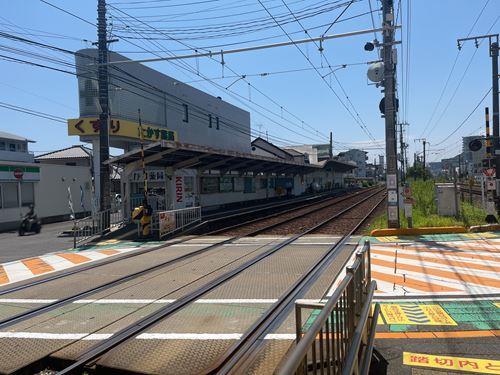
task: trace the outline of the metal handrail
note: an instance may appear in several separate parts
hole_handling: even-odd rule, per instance
[[[371,280],[370,251],[370,244],[367,240],[362,249],[355,254],[355,260],[351,266],[346,268],[346,275],[342,280],[333,294],[324,305],[296,303],[297,342],[295,347],[277,372],[278,374],[287,375],[295,373],[317,373],[317,368],[323,374],[325,370],[329,373],[340,374],[358,374],[359,363],[366,369],[366,359],[362,358],[361,362],[356,361],[362,342],[365,355],[371,355],[373,344],[373,320],[369,336],[365,331],[366,323],[370,315],[372,298],[377,283]],[[301,308],[321,308],[321,311],[307,331],[302,335],[302,327]],[[308,363],[309,352],[313,363]],[[378,307],[373,312],[378,314]]]
[[[364,359],[361,366],[360,374],[364,375],[369,373],[371,361],[374,345],[376,330],[378,319],[380,312],[380,304],[376,303],[374,308],[370,331],[370,334],[368,338],[367,343],[366,351],[364,355]]]
[[[350,347],[344,366],[345,366],[342,372],[343,375],[349,375],[355,373],[360,373],[359,370],[358,354],[361,346],[365,327],[368,320],[371,308],[371,303],[366,303],[363,307],[362,313],[359,320],[360,324],[357,326],[352,338],[352,341]],[[369,287],[368,296],[368,301],[372,302],[374,292],[376,289],[376,281],[372,281]]]

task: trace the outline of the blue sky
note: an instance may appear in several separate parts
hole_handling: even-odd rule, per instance
[[[430,144],[429,160],[456,155],[461,146],[460,137],[483,128],[484,105],[492,106],[490,95],[456,134],[448,136],[473,109],[491,86],[491,65],[486,42],[476,51],[473,43],[466,44],[461,52],[440,103],[436,106],[457,55],[456,39],[467,35],[485,5],[484,11],[472,30],[472,35],[485,33],[493,26],[490,32],[497,33],[500,27],[498,0],[422,0],[418,1],[402,0],[398,21],[403,17],[402,46],[398,46],[400,103],[406,100],[401,82],[409,82],[406,113],[399,116],[409,123],[408,141],[411,155],[419,145],[414,139],[425,136]],[[312,143],[308,136],[320,142],[329,131],[333,132],[338,149],[358,145],[369,148],[371,157],[384,152],[379,143],[374,144],[314,70],[246,78],[253,87],[249,90],[247,82],[239,80],[230,87],[231,93],[223,88],[234,82],[234,78],[221,79],[222,67],[220,63],[206,59],[184,61],[214,81],[191,83],[197,87],[216,95],[251,112],[253,129],[297,143]],[[200,1],[188,0],[150,1],[116,0],[110,9],[112,31],[121,41],[112,44],[112,49],[134,58],[155,57],[124,41],[126,37],[143,37],[152,30],[147,27],[166,28],[157,37],[168,36],[181,41],[162,40],[156,45],[137,39],[127,39],[165,57],[167,49],[177,54],[187,53],[185,45],[196,48],[232,43],[236,45],[252,45],[289,40],[256,0],[222,0]],[[0,101],[66,118],[78,117],[77,83],[75,76],[0,60]],[[88,47],[96,38],[96,28],[37,0],[3,1],[0,31],[25,37],[71,50]],[[380,89],[368,84],[366,76],[367,65],[360,64],[335,71],[354,108],[350,104],[334,78],[331,83],[334,90],[356,118],[355,110],[378,143],[384,138],[384,122],[379,113]],[[66,125],[1,108],[0,129],[22,135],[37,141],[31,148],[39,153],[78,143],[76,138],[67,136]],[[245,75],[311,68],[305,57],[293,46],[225,56],[224,76],[233,75],[230,69]],[[326,60],[332,65],[359,63],[377,59],[377,53],[363,51],[364,42],[374,39],[372,34],[324,42],[323,56],[313,44],[301,49],[323,75],[328,73]],[[296,15],[304,14],[300,26],[295,20],[282,26],[295,39],[307,38],[302,25],[312,37],[321,35],[328,26],[339,14],[345,1],[287,0],[287,4]],[[340,19],[353,18],[333,25],[328,34],[372,28],[371,18],[368,0],[361,0],[353,3]],[[71,62],[71,56],[1,39],[2,54],[44,64],[48,62],[8,51],[4,47],[15,47]],[[96,18],[96,1],[49,1],[94,23]],[[244,26],[247,21],[267,25],[267,29],[232,37],[216,35],[211,39],[209,32],[222,23],[235,23],[226,27],[231,33]],[[150,66],[185,82],[200,81],[199,77],[167,62],[157,62]],[[291,17],[282,0],[266,0],[262,2],[275,17]],[[408,61],[408,80],[402,80],[402,57]],[[275,38],[241,44],[242,41],[271,37]],[[373,9],[379,8],[379,0],[371,0]],[[379,25],[379,13],[373,12],[375,23]],[[411,24],[409,44],[406,28]],[[407,19],[409,4],[411,11],[410,23]],[[138,34],[134,34],[125,25],[131,26]],[[119,20],[126,15],[136,17]],[[269,96],[264,98],[257,89]],[[407,60],[408,45],[411,56]]]

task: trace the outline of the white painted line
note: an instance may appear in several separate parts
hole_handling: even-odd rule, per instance
[[[460,295],[456,293],[442,293],[438,296],[422,297],[422,294],[417,295],[413,295],[411,299],[402,299],[400,295],[398,296],[393,296],[393,298],[381,298],[381,297],[389,294],[385,294],[378,297],[374,297],[373,302],[379,302],[402,303],[411,303],[428,302],[437,301],[441,302],[472,301],[490,301],[496,302],[499,300],[500,296],[496,297],[474,297],[476,296],[463,297],[463,295],[460,297],[446,298],[445,295],[449,295],[451,296],[456,295]]]
[[[4,270],[8,277],[10,281],[10,282],[14,282],[34,277],[34,275],[30,270],[29,268],[25,266],[22,262],[18,261],[20,262],[11,263],[3,266]]]
[[[0,338],[10,338],[31,339],[54,340],[76,340],[81,339],[90,334],[86,333],[51,333],[29,332],[0,332]]]
[[[0,338],[21,339],[57,340],[83,340],[87,341],[94,340],[98,341],[108,339],[114,335],[110,333],[101,334],[81,333],[54,333],[32,332],[0,332]],[[147,340],[238,340],[244,335],[241,333],[143,333],[135,337],[136,339]],[[295,334],[283,333],[277,333],[273,334],[269,334],[264,337],[265,340],[295,340],[296,336]]]
[[[57,301],[57,299],[0,299],[0,304],[5,303],[5,304],[9,303],[26,304],[45,304],[52,303]]]
[[[80,299],[72,302],[76,304],[148,304],[152,303],[157,304],[166,304],[175,302],[175,299],[101,299]],[[194,302],[201,304],[270,304],[275,303],[278,299],[201,299]],[[58,301],[57,299],[0,299],[0,304],[14,303],[25,304],[46,304]],[[319,300],[302,300],[305,301],[317,302]]]
[[[218,333],[144,333],[137,336],[136,339],[155,340],[237,340],[242,337],[242,333],[226,333],[222,334]]]
[[[71,267],[75,266],[74,265],[73,263],[57,255],[51,254],[53,255],[43,255],[42,260],[51,266],[56,270],[59,270]]]

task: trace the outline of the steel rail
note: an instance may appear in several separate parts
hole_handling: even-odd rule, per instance
[[[56,280],[82,272],[113,263],[131,258],[157,250],[163,249],[170,246],[189,241],[194,238],[198,238],[209,235],[211,233],[205,233],[192,238],[186,238],[149,248],[148,249],[138,250],[132,253],[125,254],[121,256],[113,257],[102,261],[94,262],[90,264],[81,266],[74,269],[70,269],[66,271],[58,272],[56,274],[26,283],[5,289],[0,290],[0,296],[12,293],[26,289],[52,281]],[[235,240],[240,237],[234,237],[228,240]],[[242,216],[251,212],[245,211]],[[320,201],[325,201],[333,198],[328,198]],[[226,242],[223,241],[218,244],[222,245]],[[353,194],[348,193],[347,196],[352,196]]]
[[[258,340],[263,337],[282,322],[290,313],[294,306],[294,302],[297,298],[301,298],[305,291],[306,285],[301,284],[298,289],[282,296],[266,313],[262,315],[259,319],[242,337],[238,342],[228,349],[219,362],[205,373],[210,374],[233,374],[246,373],[245,368],[240,368],[247,364],[251,364],[264,340]],[[351,228],[347,234],[335,245],[337,249],[341,247],[345,244],[352,234],[356,232],[372,212],[371,209],[355,226]],[[315,228],[319,228],[348,212],[352,209],[367,200],[366,199],[355,204],[336,214],[332,217],[318,224]],[[320,267],[323,269],[330,265],[332,262],[327,262]],[[319,276],[322,271],[318,271],[313,274]],[[377,192],[369,197],[370,198],[381,192]],[[376,207],[382,202],[380,201],[376,205]],[[308,275],[304,276],[309,279]],[[312,282],[316,281],[316,277]]]
[[[310,203],[306,200],[296,202],[301,205],[287,209],[280,211],[274,212],[262,217],[251,219],[235,224],[212,230],[203,234],[206,235],[216,235],[225,231],[240,227],[251,223],[270,218],[302,209]],[[239,216],[252,215],[259,212],[269,210],[268,206],[254,210],[246,210],[241,214],[233,214],[228,216],[207,220],[209,221],[202,222],[184,232],[186,234],[190,234],[210,224],[229,219],[236,218]],[[361,191],[354,191],[356,192],[346,192],[343,194],[335,195],[331,195],[325,198],[321,197],[318,200],[311,203],[313,205],[321,204],[330,200],[354,196],[361,193]],[[282,205],[285,206],[290,204],[284,203],[275,207],[279,209]],[[365,192],[374,188],[374,187],[362,190],[364,192]],[[293,205],[293,202],[289,203]]]
[[[50,311],[91,295],[108,289],[120,284],[148,274],[162,268],[170,266],[184,260],[190,259],[196,256],[200,255],[224,245],[234,242],[242,238],[244,236],[235,236],[200,249],[163,262],[147,268],[100,285],[75,294],[32,309],[0,320],[0,329],[2,329]],[[132,255],[139,255],[151,251],[160,249],[167,246],[161,244],[159,247],[155,247],[139,254]],[[249,234],[255,236],[269,227],[257,229]],[[87,268],[68,272],[66,276],[87,270]],[[343,197],[337,202],[346,200],[358,194],[356,193]],[[46,282],[63,277],[63,275],[57,275],[52,278],[48,278]],[[40,284],[46,278],[33,283],[36,285]],[[29,284],[18,287],[24,289],[29,287]],[[99,266],[108,264],[113,262],[107,262],[105,263],[100,263]],[[293,220],[289,218],[283,221]],[[176,244],[183,241],[179,241],[172,244]],[[121,258],[117,260],[120,260],[125,258]],[[172,245],[171,242],[168,246]]]
[[[74,363],[60,371],[57,374],[61,375],[73,373],[92,363],[106,353],[125,342],[134,337],[154,324],[176,313],[202,296],[243,272],[255,264],[268,257],[294,242],[298,239],[314,231],[317,227],[324,223],[319,223],[303,232],[292,237],[272,247],[272,248],[245,262],[236,268],[225,273],[194,291],[184,296],[129,325],[123,328],[109,338],[102,341],[94,345],[81,354]],[[338,250],[348,239],[349,235],[344,237],[335,245],[330,248],[321,258],[317,263],[320,267],[331,263],[323,261],[331,258],[332,253]],[[343,210],[327,220],[337,217],[363,202],[356,202],[355,204]],[[318,274],[318,267],[312,267],[315,275]],[[359,227],[357,226],[349,233],[354,232]]]
[[[359,191],[355,193],[344,196],[339,197],[335,197],[323,200],[314,204],[319,206],[315,208],[312,208],[304,213],[300,213],[296,216],[292,217],[287,220],[273,224],[257,231],[261,232],[278,227],[291,221],[305,217],[310,214],[316,212],[320,211],[324,209],[358,196],[375,189],[379,192],[383,190],[384,188],[373,187],[366,190]],[[222,233],[234,229],[270,218],[296,211],[299,209],[287,210],[266,216],[266,217],[258,218],[242,223],[240,223],[227,227],[207,233],[213,235],[213,234]],[[328,200],[335,200],[333,201],[327,204]],[[250,236],[255,234],[248,234],[245,236]],[[301,209],[305,207],[300,207]],[[322,204],[326,203],[325,205]]]

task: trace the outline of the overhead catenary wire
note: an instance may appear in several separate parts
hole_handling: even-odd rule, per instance
[[[313,127],[302,120],[297,116],[292,113],[282,105],[273,99],[249,82],[243,77],[243,80],[252,87],[258,92],[279,107],[284,111],[289,114],[296,119],[300,121],[311,129],[317,134],[320,134],[326,138],[327,140],[327,136],[323,134]],[[227,64],[223,65],[229,70],[235,74],[237,73],[231,68]],[[202,77],[207,80],[207,82],[217,85],[216,83],[210,81],[207,77]],[[239,94],[235,94],[246,100],[247,98],[243,97]],[[198,47],[188,46],[191,48],[195,49]],[[292,123],[294,126],[301,127],[296,124]],[[194,72],[199,76],[200,76],[199,72]],[[187,46],[185,43],[179,42],[182,44]],[[125,12],[118,10],[119,11],[126,14]],[[276,113],[275,115],[279,117]],[[151,27],[154,29],[154,27],[150,26]],[[175,40],[174,38],[171,39]]]
[[[79,19],[81,19],[81,17],[77,16],[72,13],[65,10],[59,7],[55,7],[55,8],[60,10],[67,14],[71,15]],[[53,5],[44,0],[40,0],[43,1],[45,3],[47,3],[49,5]],[[272,120],[272,122],[278,124],[276,121]],[[292,113],[287,110],[286,110],[289,114]],[[317,130],[315,135],[319,135],[318,134]],[[88,21],[84,20],[88,23],[90,22]],[[263,94],[260,90],[259,92],[262,94]],[[260,107],[265,108],[263,107],[259,105]],[[247,98],[241,97],[245,99]],[[122,13],[126,14],[125,12]],[[255,104],[254,102],[253,104]],[[307,136],[306,138],[308,138]]]
[[[302,55],[315,70],[316,72],[333,93],[338,100],[351,116],[355,121],[368,136],[374,141],[376,140],[371,133],[361,124],[359,122],[342,100],[338,94],[324,78],[319,71],[303,51],[296,45],[295,46],[299,51]],[[275,21],[283,32],[289,39],[289,40],[294,41],[291,37],[283,27],[275,19]],[[272,18],[273,16],[265,6],[261,0],[257,0]]]

